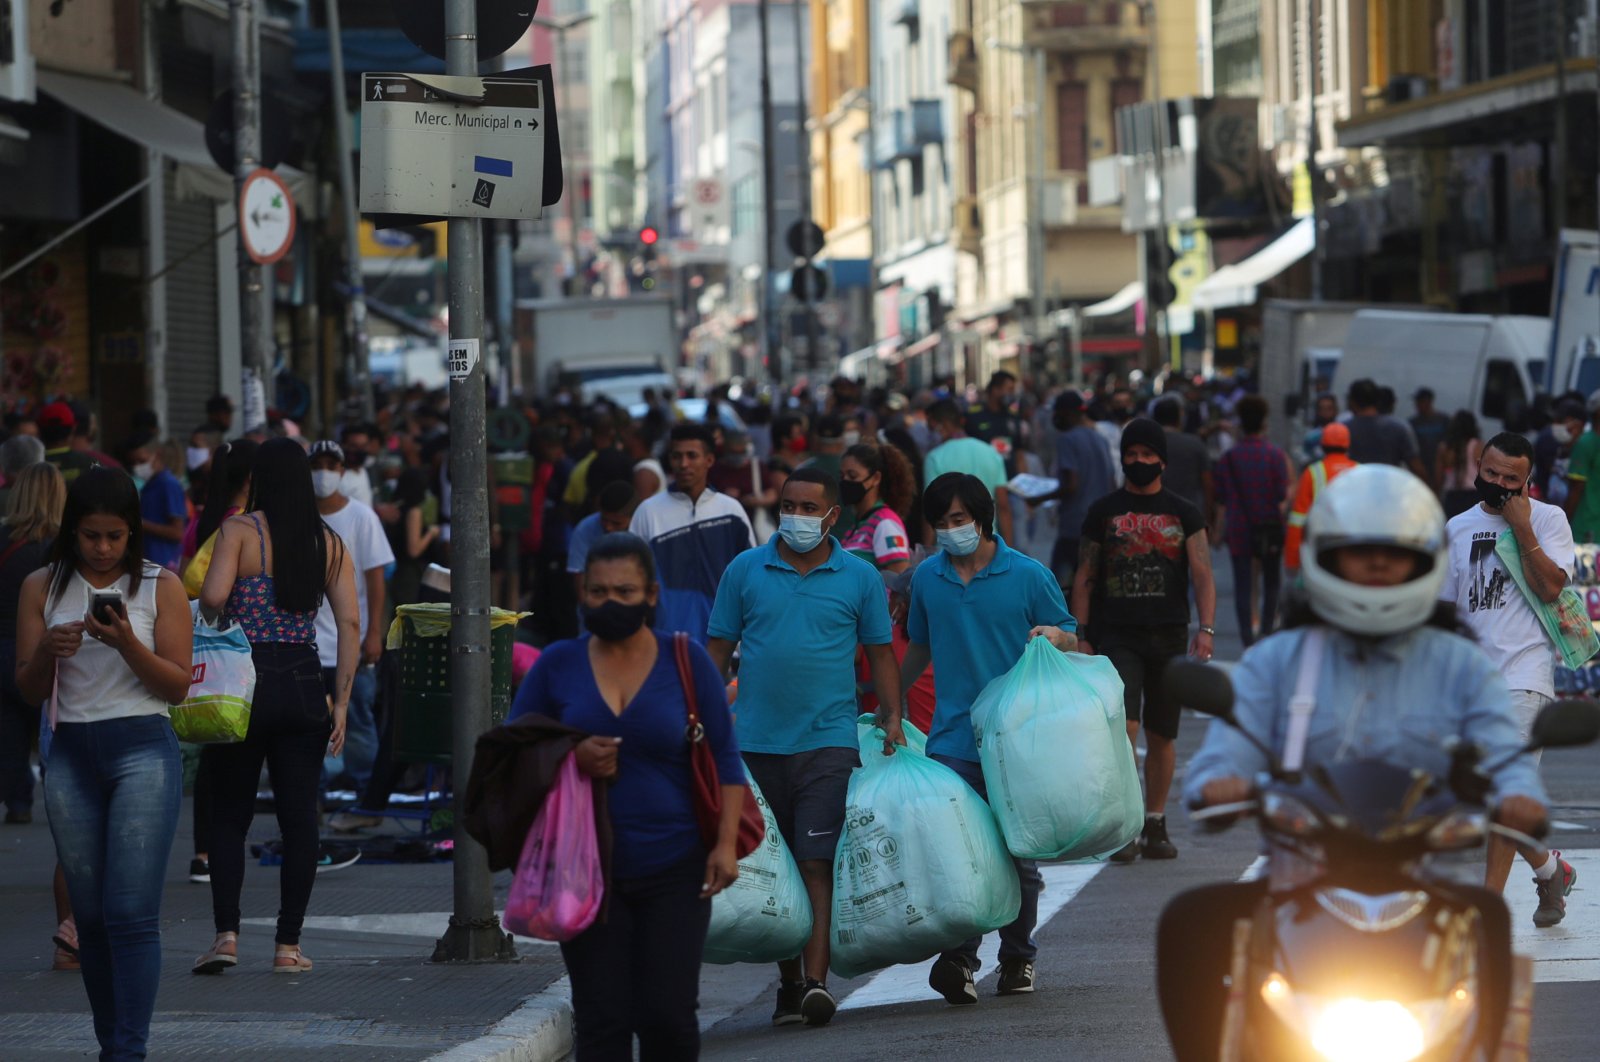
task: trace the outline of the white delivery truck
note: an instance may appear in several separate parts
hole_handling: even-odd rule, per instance
[[[1341,400],[1354,380],[1365,378],[1394,389],[1399,399],[1396,415],[1410,416],[1410,397],[1422,386],[1434,390],[1437,410],[1449,414],[1465,409],[1476,415],[1483,439],[1503,430],[1507,421],[1528,410],[1535,393],[1543,390],[1551,329],[1549,319],[1540,317],[1471,315],[1369,309],[1358,312],[1349,326],[1333,385]]]
[[[676,394],[677,384],[673,373],[679,350],[670,300],[663,297],[634,297],[613,299],[519,300],[517,330],[523,349],[521,388],[525,394],[544,396],[567,386],[585,404],[603,397],[626,409],[643,401],[646,389],[670,396]]]
[[[1296,456],[1314,409],[1310,409],[1318,380],[1333,381],[1350,324],[1366,304],[1270,299],[1263,306],[1258,390],[1272,405],[1267,429],[1273,442]]]
[[[1554,396],[1575,389],[1587,396],[1600,388],[1600,232],[1563,229],[1560,235],[1552,293],[1549,378],[1542,388]]]

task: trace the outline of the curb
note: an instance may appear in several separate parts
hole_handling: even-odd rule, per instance
[[[569,1057],[573,1046],[571,992],[568,978],[563,976],[541,992],[525,1000],[522,1005],[479,1038],[432,1057],[430,1062],[561,1062]]]

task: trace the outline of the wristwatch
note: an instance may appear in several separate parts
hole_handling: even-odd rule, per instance
[[[1215,637],[1216,632],[1214,627],[1202,625],[1198,629],[1200,633]]]

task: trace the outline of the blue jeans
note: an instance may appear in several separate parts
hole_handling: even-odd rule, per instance
[[[377,757],[379,738],[374,712],[377,684],[375,667],[361,666],[355,671],[348,708],[345,743],[340,756],[324,758],[324,787],[341,772],[348,774],[354,782],[357,793],[364,789],[371,777]],[[330,696],[335,692],[336,668],[322,668],[324,686]]]
[[[82,978],[90,1002],[102,1062],[143,1059],[161,971],[160,916],[163,886],[182,801],[182,769],[177,739],[165,716],[137,716],[86,723],[60,723],[54,735],[44,796],[59,861],[63,867],[77,925]]]
[[[1013,858],[1021,889],[1021,904],[1018,916],[1012,923],[999,931],[1000,939],[999,958],[1002,963],[1011,960],[1034,960],[1038,949],[1032,935],[1037,923],[1038,899],[1045,886],[1036,862]],[[930,758],[952,769],[987,802],[987,794],[980,764],[935,753]],[[976,935],[955,948],[943,952],[940,959],[949,959],[962,963],[975,973],[981,968],[978,953],[983,938]]]

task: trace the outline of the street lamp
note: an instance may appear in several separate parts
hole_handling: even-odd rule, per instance
[[[1028,229],[1028,245],[1032,324],[1031,329],[1035,342],[1042,346],[1046,327],[1044,303],[1045,246],[1044,239],[1044,148],[1045,52],[1037,46],[1004,42],[990,36],[985,43],[992,50],[1005,51],[1031,57],[1033,69],[1033,104],[1028,110],[1028,139],[1030,144],[1029,183],[1029,212],[1032,216]]]
[[[563,80],[567,63],[566,38],[569,31],[592,20],[594,16],[592,12],[584,12],[555,18],[536,16],[531,20],[533,24],[553,34],[556,40],[557,76]],[[567,216],[569,224],[568,251],[571,261],[568,288],[569,293],[576,290],[579,260],[578,243],[577,188],[568,186],[564,191],[567,202]]]

